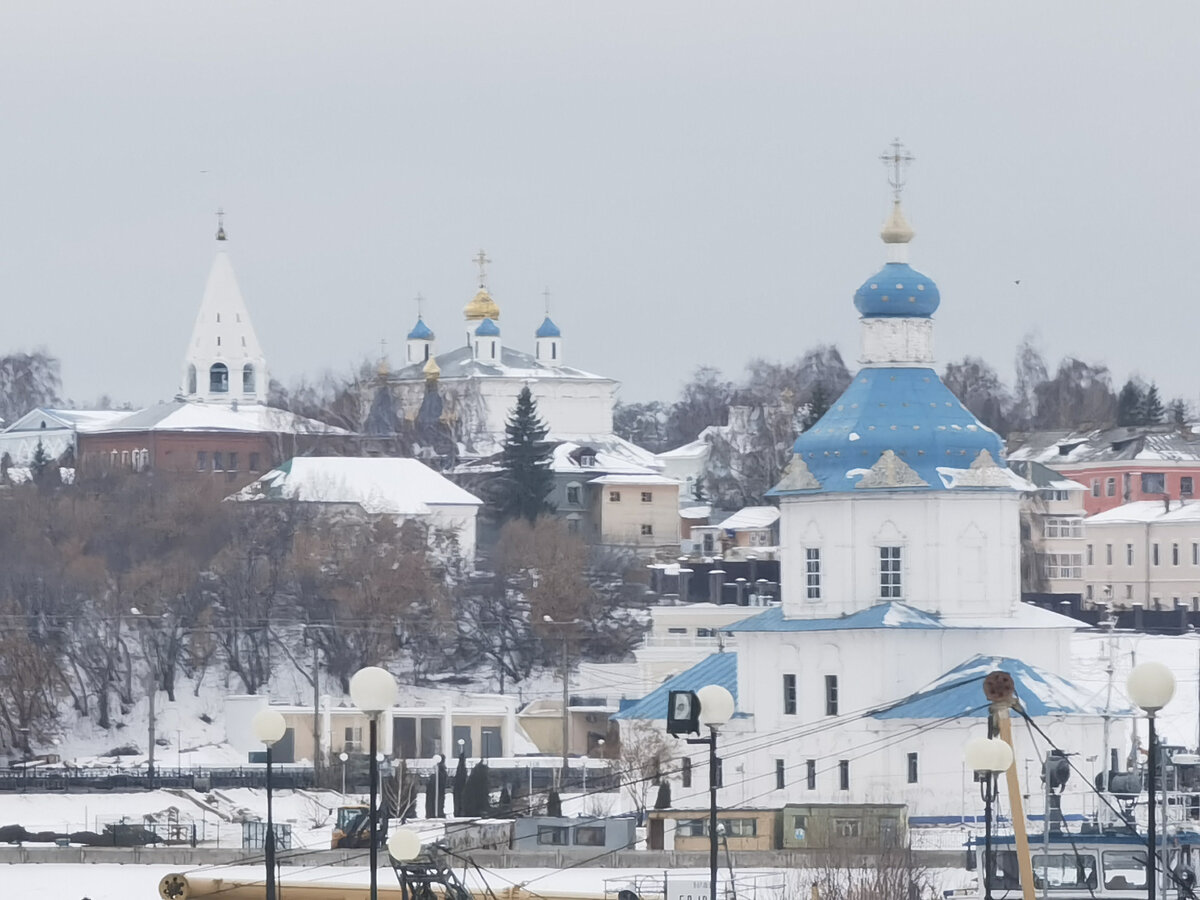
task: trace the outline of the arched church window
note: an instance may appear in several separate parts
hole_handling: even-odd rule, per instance
[[[553,343],[551,345],[551,359],[556,361],[557,357],[557,345]]]
[[[222,363],[216,363],[211,366],[210,371],[210,384],[209,391],[213,393],[225,393],[229,391],[229,375],[227,366]]]
[[[255,372],[253,364],[248,363],[243,366],[242,378],[243,382],[242,389],[244,393],[254,393],[255,389]]]
[[[196,366],[189,364],[187,375],[187,394],[195,394],[197,390],[197,377]]]

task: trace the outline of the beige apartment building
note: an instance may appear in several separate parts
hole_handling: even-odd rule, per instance
[[[1139,604],[1148,609],[1171,609],[1183,606],[1200,611],[1200,503],[1157,500],[1131,502],[1085,519],[1084,562],[1084,600],[1099,604],[1110,600],[1114,607],[1129,608]]]

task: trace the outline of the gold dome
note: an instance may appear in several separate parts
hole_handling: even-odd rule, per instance
[[[907,221],[902,211],[899,199],[896,199],[889,217],[885,223],[881,232],[881,239],[888,244],[905,244],[911,241],[916,234]]]
[[[479,321],[487,318],[498,320],[500,316],[500,309],[486,288],[481,288],[472,299],[464,308],[464,315],[467,320]]]
[[[430,356],[424,365],[422,370],[427,381],[437,380],[440,376],[440,368],[433,356]]]

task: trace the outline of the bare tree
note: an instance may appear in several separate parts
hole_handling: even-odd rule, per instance
[[[657,790],[657,783],[668,771],[674,755],[664,733],[653,724],[642,720],[635,720],[621,724],[620,745],[617,757],[622,785],[641,822],[650,803],[652,788]]]
[[[18,352],[0,356],[0,419],[10,423],[35,407],[51,405],[58,402],[61,388],[61,368],[59,360],[43,349],[38,349],[30,353]]]

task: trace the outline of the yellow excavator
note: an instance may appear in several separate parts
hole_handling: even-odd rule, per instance
[[[331,849],[349,849],[366,848],[370,846],[370,819],[368,807],[364,804],[355,804],[338,807],[336,825],[332,831]]]

